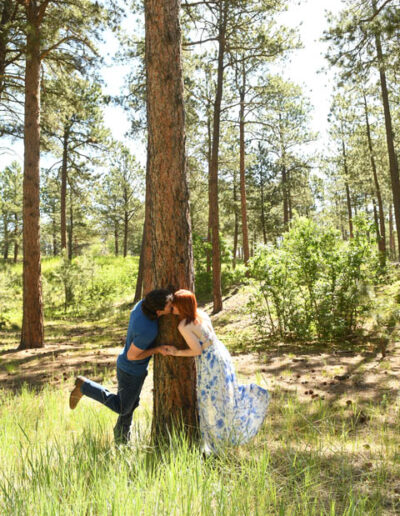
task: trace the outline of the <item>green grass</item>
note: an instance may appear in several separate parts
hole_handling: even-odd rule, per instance
[[[197,446],[189,446],[181,436],[175,436],[169,448],[157,451],[149,446],[151,415],[148,407],[139,407],[134,419],[132,444],[127,447],[116,448],[112,441],[112,429],[116,416],[105,408],[85,398],[73,413],[67,406],[68,392],[65,385],[60,389],[48,387],[39,392],[23,389],[20,393],[0,392],[0,513],[4,515],[132,515],[272,515],[395,514],[400,510],[398,495],[400,472],[398,451],[400,442],[399,407],[396,403],[389,418],[386,406],[376,405],[363,408],[364,422],[360,422],[360,408],[354,403],[350,407],[332,406],[322,401],[304,404],[283,393],[275,392],[265,425],[252,443],[226,452],[223,456],[203,459]]]

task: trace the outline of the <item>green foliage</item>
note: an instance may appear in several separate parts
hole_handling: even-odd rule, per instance
[[[69,261],[65,252],[60,260],[56,260],[56,266],[48,272],[44,272],[44,290],[45,310],[53,317],[63,316],[68,311],[77,316],[86,317],[99,313],[109,308],[119,299],[132,295],[136,279],[138,263],[137,257],[116,258],[110,257],[81,256]]]
[[[199,235],[195,233],[193,235],[193,248],[195,271],[195,278],[196,296],[202,301],[209,298],[212,293],[212,270],[207,271],[207,254],[209,254],[211,264],[211,259],[212,245]],[[222,267],[221,276],[222,290],[225,292],[234,286],[245,283],[245,270],[244,266],[238,266],[233,270],[231,265],[232,259],[229,245],[225,239],[220,238],[221,260]]]
[[[341,240],[338,232],[330,227],[321,227],[311,220],[304,218],[297,218],[293,224],[289,232],[285,234],[280,245],[261,248],[251,264],[251,274],[258,289],[249,302],[249,308],[255,319],[261,333],[285,338],[308,339],[317,338],[323,340],[344,338],[354,333],[370,310],[372,288],[378,276],[379,266],[376,254],[367,240],[367,223],[361,218],[355,220],[355,238],[347,242]]]

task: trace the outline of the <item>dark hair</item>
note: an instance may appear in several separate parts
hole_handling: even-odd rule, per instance
[[[172,300],[173,296],[169,290],[163,289],[155,289],[148,293],[143,300],[141,307],[143,312],[149,319],[153,320],[157,319],[157,310],[163,310],[168,302]]]

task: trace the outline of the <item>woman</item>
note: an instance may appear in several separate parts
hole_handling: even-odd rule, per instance
[[[255,436],[262,424],[265,417],[269,401],[268,391],[254,384],[246,385],[238,385],[236,378],[231,357],[228,351],[215,334],[209,317],[205,312],[198,310],[195,296],[191,291],[181,289],[175,292],[172,303],[173,313],[181,318],[178,328],[190,349],[180,350],[172,346],[168,346],[170,355],[185,357],[190,356],[195,356],[197,375],[197,395],[200,419],[200,427],[205,452],[217,451],[227,444],[236,445],[245,443]]]

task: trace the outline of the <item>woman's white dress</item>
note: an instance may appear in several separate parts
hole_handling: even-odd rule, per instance
[[[247,442],[257,434],[265,418],[269,402],[269,395],[267,390],[255,384],[243,385],[238,384],[231,357],[227,349],[217,337],[213,329],[210,319],[206,314],[202,314],[203,319],[201,324],[195,326],[195,331],[202,347],[208,346],[196,359],[197,383],[197,393],[200,421],[200,428],[205,452],[212,451],[216,452],[227,445],[239,445]]]

